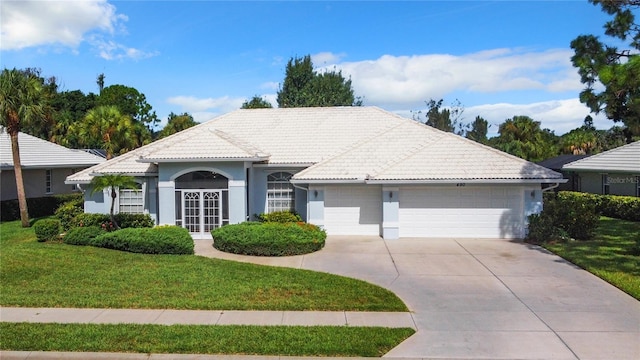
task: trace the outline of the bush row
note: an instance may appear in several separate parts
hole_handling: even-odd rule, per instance
[[[109,231],[115,230],[114,226],[111,222],[110,214],[81,213],[72,218],[66,228],[70,229],[78,227],[97,226]],[[156,224],[149,214],[138,214],[121,213],[113,215],[121,229],[128,228],[150,228]]]
[[[27,205],[30,218],[37,218],[53,215],[57,208],[62,204],[73,200],[82,202],[82,194],[64,194],[35,198],[27,198]],[[0,202],[0,221],[12,221],[20,219],[20,214],[18,200],[7,200]]]
[[[640,198],[631,196],[602,195],[596,194],[576,192],[559,192],[566,197],[578,198],[582,198],[594,204],[596,211],[604,216],[632,221],[640,221]]]
[[[261,223],[249,222],[239,224],[227,225],[213,230],[212,234],[215,248],[222,251],[231,253],[258,256],[284,256],[304,254],[320,250],[325,245],[326,233],[317,226],[302,222],[291,222],[287,223],[269,222]]]
[[[68,244],[79,245],[86,245],[136,253],[153,254],[194,254],[194,243],[187,229],[176,226],[163,226],[152,228],[127,228],[111,232],[107,232],[100,227],[96,226],[88,226],[86,227],[79,227],[71,229],[64,237],[64,242]]]
[[[597,227],[600,215],[597,211],[594,203],[587,198],[582,196],[577,196],[570,192],[560,192],[558,193],[546,193],[544,199],[544,210],[539,214],[534,214],[529,217],[529,223],[527,239],[532,242],[539,243],[550,241],[566,240],[570,238],[581,240],[591,239],[593,236]]]

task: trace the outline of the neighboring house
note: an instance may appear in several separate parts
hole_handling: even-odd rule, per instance
[[[578,155],[564,154],[536,163],[539,165],[545,167],[554,171],[562,173],[567,182],[558,186],[554,191],[580,191],[581,186],[580,183],[580,178],[575,172],[561,169],[564,165],[590,156],[591,155]]]
[[[63,194],[77,191],[74,186],[65,184],[66,177],[78,171],[103,162],[104,158],[80,150],[70,149],[24,133],[19,133],[18,137],[26,198],[34,198],[57,194]],[[17,199],[16,183],[10,137],[2,127],[0,129],[0,201]]]
[[[627,196],[640,196],[640,140],[632,143],[576,161],[567,164],[562,167],[562,171],[570,171],[576,173],[580,178],[580,187],[579,191],[598,194],[626,195]]]
[[[309,222],[323,227],[329,234],[382,236],[387,239],[411,237],[520,238],[526,234],[527,215],[541,211],[542,191],[564,181],[561,174],[451,133],[447,133],[374,107],[332,107],[328,108],[249,109],[232,112],[152,143],[68,177],[67,184],[78,184],[87,190],[92,175],[114,173],[135,175],[140,184],[140,191],[120,193],[118,211],[147,212],[160,224],[176,224],[187,228],[196,237],[210,237],[210,230],[223,225],[253,219],[254,214],[282,210],[294,210]],[[85,194],[85,211],[103,213],[109,212],[110,199],[103,193],[90,194],[88,190]]]

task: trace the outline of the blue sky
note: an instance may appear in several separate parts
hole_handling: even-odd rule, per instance
[[[10,1],[0,2],[1,17],[0,60],[3,68],[39,67],[45,76],[56,76],[63,89],[97,93],[96,76],[104,72],[106,85],[121,84],[139,89],[164,123],[169,112],[190,112],[199,122],[239,108],[244,100],[258,94],[276,105],[275,98],[288,58],[310,54],[317,69],[337,69],[352,80],[356,95],[364,97],[364,105],[373,105],[410,117],[412,111],[425,110],[425,100],[442,98],[447,105],[458,99],[465,108],[464,120],[470,122],[479,114],[491,123],[490,133],[496,133],[498,124],[515,115],[528,115],[559,134],[579,126],[589,111],[577,99],[583,86],[570,62],[570,41],[580,34],[602,34],[602,26],[609,17],[599,8],[585,1],[356,1],[259,1]],[[609,128],[614,124],[600,116],[595,116],[597,128]]]

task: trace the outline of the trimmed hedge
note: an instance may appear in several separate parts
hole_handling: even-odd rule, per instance
[[[75,227],[96,226],[101,227],[106,230],[109,231],[115,230],[114,226],[111,222],[110,214],[83,213],[74,217],[71,221],[69,227],[71,228]],[[155,224],[153,220],[149,214],[137,214],[119,213],[114,216],[120,228],[152,228]]]
[[[282,223],[299,222],[303,221],[301,217],[296,213],[289,211],[278,211],[274,212],[268,213],[263,213],[255,216],[259,222],[271,222]]]
[[[36,198],[27,198],[27,206],[30,218],[36,218],[54,215],[57,208],[63,203],[77,199],[82,199],[82,194],[63,194],[57,195]],[[0,221],[12,221],[20,219],[18,200],[7,200],[0,202]]]
[[[106,232],[100,226],[88,226],[86,227],[79,227],[73,228],[68,231],[63,238],[63,242],[67,244],[74,245],[89,245],[94,238]]]
[[[136,253],[153,254],[194,254],[194,243],[187,229],[176,226],[162,226],[154,228],[127,228],[111,232],[104,233],[92,239],[88,244],[92,246]]]
[[[227,225],[211,231],[214,241],[213,247],[221,251],[238,254],[260,256],[285,256],[305,254],[317,251],[323,248],[326,240],[326,233],[317,226],[303,222],[289,223],[266,222],[266,223],[245,222],[240,224]]]
[[[84,203],[81,198],[78,200],[74,200],[66,202],[60,205],[55,211],[55,217],[60,220],[64,229],[68,230],[72,228],[72,222],[74,218],[84,212],[83,207]]]
[[[34,231],[38,242],[42,242],[56,240],[58,239],[60,234],[62,231],[62,227],[61,223],[58,219],[52,218],[38,220],[34,225]]]
[[[569,199],[579,198],[594,204],[596,211],[604,216],[632,221],[640,221],[640,198],[632,196],[604,195],[579,192],[562,191],[557,194]]]

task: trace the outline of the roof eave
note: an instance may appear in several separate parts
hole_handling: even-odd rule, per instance
[[[264,157],[260,156],[261,157],[237,157],[215,158],[142,158],[136,159],[137,162],[144,163],[164,163],[187,162],[216,162],[253,161],[264,161],[268,160],[268,156]]]
[[[404,180],[384,179],[372,179],[366,180],[366,184],[396,184],[400,185],[404,184],[409,185],[416,184],[414,185],[425,184],[433,185],[438,184],[511,184],[529,184],[552,183],[565,183],[569,180],[560,178],[556,179],[544,178],[546,179],[408,179]]]

